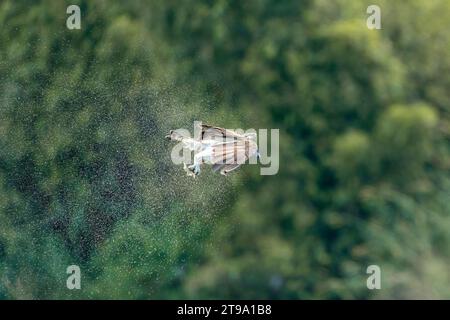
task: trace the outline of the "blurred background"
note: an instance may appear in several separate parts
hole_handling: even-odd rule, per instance
[[[450,2],[446,0],[355,1],[350,0],[152,1],[40,1],[2,0],[0,10],[0,299],[172,299],[179,298],[270,299],[363,299],[450,298]],[[194,119],[226,128],[280,128],[280,170],[276,176],[260,176],[258,166],[248,165],[226,178],[205,169],[195,181],[169,160],[172,146],[162,138],[171,128],[193,129]],[[74,263],[82,268],[81,290],[68,290],[66,268]],[[372,3],[381,6],[381,30],[368,30],[366,8]],[[66,8],[73,3],[81,7],[81,30],[68,30]],[[366,268],[373,263],[381,267],[381,290],[368,290]]]

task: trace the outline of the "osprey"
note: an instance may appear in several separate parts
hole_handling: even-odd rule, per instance
[[[211,165],[214,172],[219,171],[221,175],[226,175],[230,172],[235,170],[253,156],[260,158],[256,141],[256,133],[248,133],[240,134],[234,131],[205,124],[200,124],[201,132],[199,139],[187,137],[176,130],[170,130],[166,138],[172,141],[178,141],[182,143],[184,148],[194,152],[194,163],[190,166],[183,162],[183,166],[188,176],[195,177],[200,174],[200,166],[205,163]]]

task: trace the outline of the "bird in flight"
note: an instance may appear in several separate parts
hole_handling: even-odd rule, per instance
[[[201,164],[207,164],[212,165],[212,170],[215,172],[219,171],[223,176],[237,169],[249,159],[254,156],[259,158],[259,154],[256,139],[256,133],[248,133],[240,134],[235,131],[200,123],[201,130],[200,137],[196,139],[184,135],[176,130],[170,130],[166,138],[172,141],[177,141],[183,143],[183,148],[194,152],[194,161],[191,166],[183,162],[183,166],[188,176],[195,177],[201,173]]]

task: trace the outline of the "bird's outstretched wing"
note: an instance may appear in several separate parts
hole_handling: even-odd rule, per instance
[[[203,140],[218,140],[216,141],[225,140],[244,140],[248,138],[243,135],[239,134],[231,130],[226,129],[209,125],[205,124],[201,124],[201,135],[200,139]]]
[[[225,142],[214,145],[212,152],[212,156],[213,170],[216,171],[220,170],[220,173],[224,175],[238,168],[248,160],[249,158],[257,153],[257,146],[256,142],[247,138],[244,140],[237,140],[229,142]]]

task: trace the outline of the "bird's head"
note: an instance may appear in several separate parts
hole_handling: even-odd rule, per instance
[[[172,130],[170,130],[168,135],[165,136],[165,139],[170,140],[172,140],[172,135],[174,131]]]

